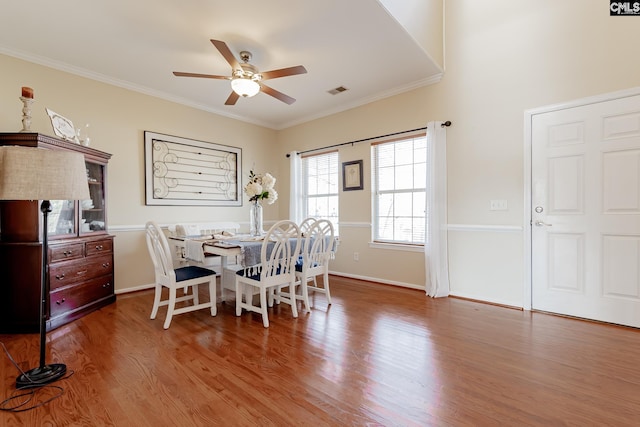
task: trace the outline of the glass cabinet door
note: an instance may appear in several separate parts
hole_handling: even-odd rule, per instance
[[[105,165],[85,161],[90,199],[77,201],[71,200],[51,200],[52,211],[49,215],[47,231],[50,238],[62,238],[88,234],[105,231],[106,227],[104,180],[105,174]]]
[[[51,237],[68,235],[72,235],[76,234],[76,216],[75,202],[71,200],[51,200],[51,211],[48,217],[48,235]]]
[[[87,176],[90,195],[90,199],[79,201],[80,213],[80,219],[79,230],[80,234],[96,232],[100,232],[105,230],[105,213],[104,172],[104,165],[86,161]]]

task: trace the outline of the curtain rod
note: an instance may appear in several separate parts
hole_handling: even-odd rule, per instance
[[[332,145],[318,148],[301,151],[296,153],[299,155],[307,153],[317,151],[333,148],[346,145],[353,145],[357,143],[393,136],[401,134],[413,132],[427,129],[427,127],[423,127],[415,129],[391,133],[384,135],[366,138]],[[441,127],[448,127],[452,125],[451,121],[446,121],[441,123]],[[287,153],[285,157],[289,158],[291,154]]]

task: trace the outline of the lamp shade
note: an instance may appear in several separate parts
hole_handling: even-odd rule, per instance
[[[0,151],[0,200],[79,200],[90,199],[84,156],[80,153],[21,146],[1,146]]]

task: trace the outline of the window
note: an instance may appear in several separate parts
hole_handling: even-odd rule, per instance
[[[338,183],[339,178],[338,151],[333,151],[320,154],[304,156],[302,159],[303,193],[303,216],[321,219],[327,219],[333,223],[335,235],[338,235],[338,192],[339,188]]]
[[[396,140],[378,143],[372,146],[373,198],[373,240],[377,242],[390,243],[423,245],[425,241],[426,174],[426,135],[422,134]]]

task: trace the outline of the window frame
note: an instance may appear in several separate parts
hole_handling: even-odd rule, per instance
[[[339,212],[340,192],[339,184],[340,164],[340,158],[338,149],[306,154],[301,155],[301,170],[302,186],[301,190],[302,206],[302,210],[303,218],[312,217],[320,219],[327,219],[333,223],[335,235],[338,235]],[[331,174],[334,181],[335,193],[331,192],[325,193],[309,194],[309,178],[307,161],[311,158],[317,158],[324,156],[330,156],[335,158],[326,160],[330,168],[333,162],[335,165],[332,169]],[[309,202],[310,198],[335,198],[336,204],[336,208],[335,215],[321,216],[309,214]],[[330,182],[329,189],[333,186]]]
[[[424,158],[415,159],[416,148],[415,144],[416,140],[423,140],[424,149],[426,150],[426,132],[421,132],[401,136],[391,139],[380,140],[371,144],[372,203],[371,207],[372,211],[371,245],[377,246],[415,248],[420,251],[424,248],[426,237],[426,228],[422,227],[423,241],[416,240],[412,225],[411,240],[400,240],[395,237],[396,218],[409,218],[413,224],[418,217],[424,225],[427,213],[426,206],[427,196],[426,175],[422,186],[416,186],[415,181],[411,187],[397,188],[395,181],[392,189],[380,190],[380,177],[379,150],[381,146],[412,141],[412,160],[410,164],[415,171],[416,165],[424,165],[424,173],[427,173],[426,151]],[[412,216],[392,216],[394,222],[391,228],[394,234],[392,239],[381,237],[381,219],[380,215],[381,195],[392,195],[403,194],[410,194],[412,201]],[[415,215],[415,194],[421,194],[424,200],[423,215]],[[394,174],[397,167],[404,165],[398,164],[394,156],[392,166],[384,166],[388,168],[393,168]],[[390,203],[393,208],[395,203]]]

